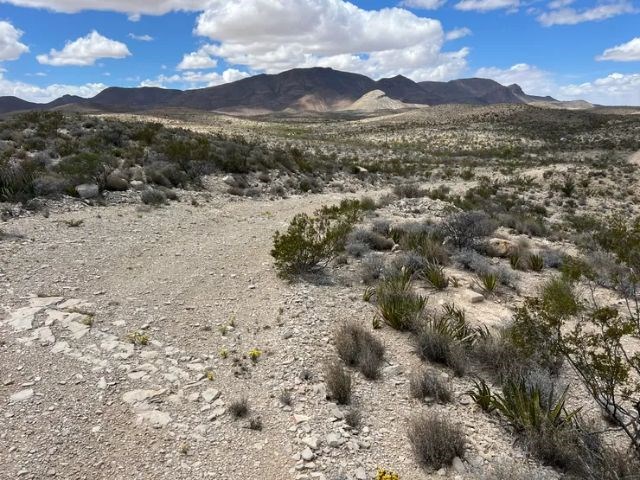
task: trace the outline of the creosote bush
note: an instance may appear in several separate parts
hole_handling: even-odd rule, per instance
[[[461,428],[457,425],[452,423],[448,418],[429,413],[424,413],[413,418],[410,422],[408,430],[408,437],[416,457],[421,464],[436,469],[449,466],[456,456],[463,457],[465,445],[465,436]]]
[[[340,357],[348,366],[356,368],[368,379],[375,379],[379,377],[380,372],[380,368],[383,362],[385,348],[383,344],[368,331],[359,325],[353,322],[348,322],[337,330],[334,336],[334,343]]]
[[[276,269],[281,277],[288,277],[312,271],[327,264],[344,250],[346,240],[348,235],[361,217],[361,209],[360,202],[356,200],[344,200],[340,205],[331,207],[323,207],[310,216],[306,214],[299,214],[294,217],[285,233],[276,232],[274,236],[274,244],[271,253],[275,260]]]

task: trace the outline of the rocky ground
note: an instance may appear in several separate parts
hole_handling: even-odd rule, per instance
[[[349,318],[370,327],[375,308],[361,299],[364,287],[357,282],[287,283],[276,277],[269,254],[275,229],[284,229],[293,215],[339,201],[349,194],[333,193],[269,200],[191,193],[163,208],[143,209],[129,202],[94,208],[77,201],[50,205],[48,218],[35,214],[12,219],[2,227],[10,236],[0,243],[0,396],[3,427],[0,431],[1,478],[126,479],[372,479],[377,467],[395,469],[402,479],[481,478],[502,462],[527,463],[525,455],[498,420],[479,411],[466,394],[472,379],[450,379],[454,401],[445,405],[419,402],[409,396],[408,374],[420,364],[406,335],[386,328],[377,332],[387,347],[382,379],[371,382],[355,373],[354,402],[362,416],[360,427],[350,428],[343,417],[349,410],[327,401],[322,375],[322,363],[336,355],[330,339],[337,326]],[[468,438],[467,453],[447,470],[428,472],[417,465],[406,437],[406,422],[422,409],[435,409],[462,425]],[[471,280],[461,277],[459,286],[430,303],[454,298],[458,306],[472,310],[471,320],[499,323],[510,313],[496,300],[486,301],[471,290]],[[248,416],[236,420],[229,409],[240,398],[248,399]],[[395,215],[417,206],[400,202],[387,207],[386,214]],[[535,466],[529,478],[556,478],[554,471]],[[440,202],[424,198],[417,209],[438,211]],[[358,269],[355,263],[340,267],[345,277]],[[283,392],[289,392],[291,405],[283,404]]]

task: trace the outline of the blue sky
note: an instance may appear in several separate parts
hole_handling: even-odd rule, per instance
[[[325,66],[362,73],[375,78],[403,74],[415,80],[444,80],[474,76],[491,77],[504,84],[518,83],[529,93],[610,104],[640,104],[640,6],[629,0],[403,0],[346,1],[335,0],[0,0],[0,95],[14,95],[34,101],[48,101],[67,92],[89,97],[109,85],[128,86],[152,85],[170,88],[196,88],[219,84],[260,72],[274,73],[296,67]]]

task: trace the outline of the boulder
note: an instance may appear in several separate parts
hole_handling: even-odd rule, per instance
[[[75,187],[77,194],[83,199],[89,199],[97,197],[99,194],[99,188],[97,184],[82,184]]]
[[[129,187],[129,183],[126,178],[122,175],[122,173],[116,170],[116,171],[112,172],[107,176],[106,180],[105,185],[108,190],[117,191],[126,191]]]
[[[518,245],[510,240],[499,238],[492,238],[487,241],[485,246],[487,255],[494,257],[505,258],[510,257],[518,252]]]

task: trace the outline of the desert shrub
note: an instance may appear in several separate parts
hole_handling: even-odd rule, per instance
[[[576,293],[574,285],[561,277],[553,277],[542,286],[540,298],[544,309],[549,315],[555,316],[561,318],[566,318],[578,314],[582,307]]]
[[[450,336],[441,332],[430,326],[424,326],[416,332],[414,339],[417,353],[424,360],[428,360],[445,365],[452,369],[459,376],[465,375],[467,367],[467,356],[464,347]]]
[[[338,361],[329,362],[325,367],[324,378],[329,397],[338,404],[347,405],[351,402],[351,387],[352,383],[351,376],[342,366]]]
[[[336,207],[324,207],[311,216],[304,214],[299,214],[294,217],[285,233],[275,232],[274,237],[274,245],[270,255],[274,257],[279,276],[286,277],[314,270],[319,266],[325,266],[344,249],[347,236],[360,218],[360,212],[359,201],[345,201]]]
[[[474,381],[474,388],[467,392],[471,398],[483,411],[491,413],[495,408],[493,396],[492,392],[489,386],[484,379],[478,379]]]
[[[352,428],[359,428],[362,418],[360,411],[356,408],[353,407],[344,413],[344,419],[347,425]]]
[[[249,407],[248,400],[244,397],[237,399],[233,400],[229,405],[228,409],[231,415],[236,419],[243,418],[247,416],[249,412]]]
[[[479,280],[478,283],[482,289],[486,294],[492,294],[496,291],[498,284],[498,276],[493,272],[489,271],[487,272],[481,273],[477,276]]]
[[[452,395],[449,387],[437,372],[425,369],[411,374],[409,387],[411,396],[415,398],[422,399],[426,397],[430,397],[439,402],[447,403],[451,401]]]
[[[157,189],[151,189],[144,190],[141,195],[141,200],[144,204],[148,205],[152,205],[156,206],[166,204],[167,200],[166,194],[162,191]]]
[[[474,344],[469,355],[482,366],[496,380],[525,372],[532,368],[534,364],[530,361],[513,345],[509,339],[508,332],[501,331],[497,334],[490,334],[486,333],[480,336]]]
[[[391,249],[394,245],[393,240],[387,238],[375,232],[361,228],[356,228],[348,235],[347,242],[347,247],[351,244],[361,244],[373,250],[382,251]]]
[[[337,330],[334,336],[334,343],[341,359],[349,366],[357,368],[366,378],[374,379],[379,377],[380,369],[383,362],[384,354],[384,345],[369,332],[362,327],[352,322],[348,322]]]
[[[407,252],[396,256],[388,266],[387,270],[385,272],[385,276],[390,277],[401,275],[401,272],[405,272],[412,276],[422,271],[425,267],[427,263],[426,259],[420,255],[414,252]]]
[[[261,431],[263,428],[263,423],[261,417],[253,417],[249,419],[248,428],[251,430],[257,431]]]
[[[384,271],[384,259],[381,255],[373,254],[365,257],[362,262],[361,267],[361,275],[362,281],[366,284],[370,284],[379,279],[382,275]]]
[[[495,223],[486,213],[479,211],[470,211],[455,214],[442,221],[439,228],[443,237],[448,239],[456,248],[470,248],[476,245],[477,241],[481,238],[491,235],[497,227]]]
[[[434,288],[438,290],[443,290],[447,288],[449,284],[449,279],[444,272],[444,268],[438,264],[427,262],[425,266],[420,273],[420,277],[426,281]]]
[[[428,413],[424,413],[413,418],[410,422],[408,430],[408,437],[419,463],[435,469],[439,469],[450,465],[456,456],[463,457],[466,439],[462,430],[459,426],[454,424],[447,418]]]
[[[346,253],[354,257],[359,258],[365,256],[370,251],[369,247],[365,244],[360,242],[354,242],[347,239],[344,249]]]
[[[535,254],[530,254],[527,260],[528,260],[528,264],[529,268],[533,271],[539,272],[543,270],[544,266],[545,266],[544,259],[541,255]]]
[[[410,275],[405,271],[401,271],[398,275],[385,279],[378,287],[376,291],[376,298],[379,314],[386,323],[393,328],[399,330],[411,330],[415,325],[417,319],[424,310],[426,303],[426,299],[413,291]]]
[[[394,186],[393,191],[396,196],[400,198],[418,198],[426,196],[427,192],[418,184],[414,183],[405,183]]]

